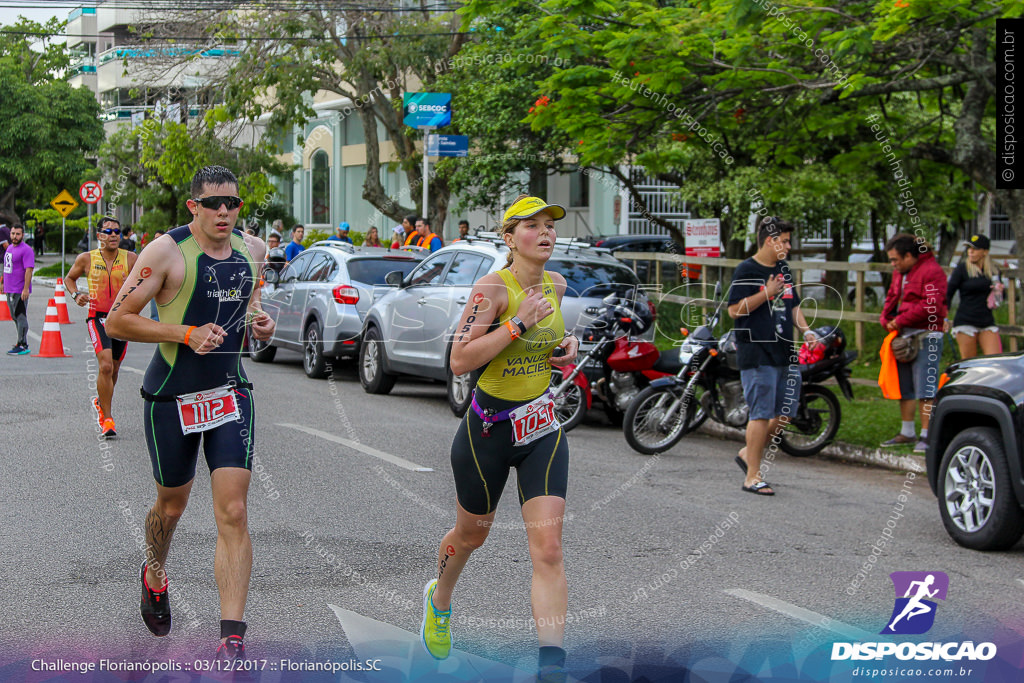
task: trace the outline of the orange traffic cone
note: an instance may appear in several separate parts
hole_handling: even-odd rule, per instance
[[[9,309],[6,302],[6,296],[0,296],[0,321],[12,321],[12,318],[10,314]]]
[[[59,324],[73,324],[73,321],[70,319],[65,296],[65,289],[62,278],[58,278],[57,281],[54,300],[58,311],[58,320]]]
[[[38,353],[31,355],[35,357],[46,357],[55,358],[72,356],[64,353],[64,349],[61,336],[57,308],[55,301],[52,297],[48,302],[41,340]]]

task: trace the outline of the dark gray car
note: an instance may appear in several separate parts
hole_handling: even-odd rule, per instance
[[[277,272],[268,268],[264,275],[266,282],[262,290],[262,308],[275,319],[276,327],[273,338],[266,342],[250,339],[250,357],[259,363],[272,361],[278,347],[304,353],[304,371],[309,377],[319,378],[327,375],[330,358],[353,358],[357,355],[365,315],[375,300],[394,287],[385,282],[386,273],[397,271],[407,275],[423,257],[403,251],[357,246],[335,241],[316,242]]]
[[[365,318],[359,357],[360,381],[368,393],[388,393],[400,374],[410,375],[446,381],[451,409],[459,416],[468,408],[478,372],[453,377],[449,367],[453,332],[475,282],[484,275],[504,268],[508,248],[495,235],[458,241],[427,256],[408,276],[390,278],[398,287],[380,297],[370,308]],[[614,292],[630,295],[639,291],[640,282],[632,270],[603,250],[578,241],[558,240],[545,269],[561,273],[566,278],[568,288],[560,306],[567,330],[578,332],[592,322],[604,296]],[[638,295],[646,300],[646,295],[641,291]]]

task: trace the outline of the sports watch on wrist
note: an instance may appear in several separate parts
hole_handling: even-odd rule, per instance
[[[517,316],[513,316],[509,319],[513,324],[517,325],[520,331],[520,334],[524,334],[527,330],[526,326],[521,319]]]

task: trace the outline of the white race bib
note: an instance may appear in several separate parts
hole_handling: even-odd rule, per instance
[[[560,425],[554,413],[554,403],[549,394],[546,393],[531,402],[517,408],[509,413],[513,428],[514,442],[517,446],[525,445],[559,429]]]
[[[183,434],[207,431],[227,422],[236,420],[240,414],[233,387],[227,385],[201,392],[178,395],[176,399],[181,427]]]

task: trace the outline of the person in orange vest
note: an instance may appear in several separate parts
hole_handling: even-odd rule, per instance
[[[79,254],[64,280],[66,290],[75,303],[82,307],[88,306],[87,328],[98,362],[99,370],[96,374],[96,388],[97,396],[93,398],[93,405],[104,437],[116,436],[116,428],[112,413],[112,399],[120,365],[126,353],[127,342],[109,337],[106,332],[106,320],[117,295],[138,257],[134,252],[119,248],[122,234],[119,222],[112,217],[104,216],[100,220],[97,230],[98,247],[91,251]],[[84,274],[87,279],[87,292],[78,291],[77,281]]]
[[[420,237],[413,243],[417,246],[427,248],[432,252],[436,251],[443,246],[443,242],[439,236],[432,232],[429,223],[429,219],[426,217],[416,219],[416,231]]]
[[[413,215],[408,215],[403,220],[402,226],[405,232],[404,242],[403,246],[415,246],[419,236],[415,226],[419,216]]]
[[[468,220],[463,219],[458,222],[458,237],[452,242],[464,240],[468,235],[470,228]]]

